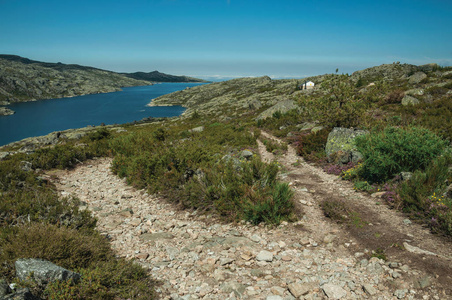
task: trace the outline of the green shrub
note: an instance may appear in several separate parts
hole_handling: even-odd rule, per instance
[[[60,266],[76,272],[80,272],[82,276],[80,281],[76,286],[69,282],[57,282],[49,284],[43,292],[32,282],[20,283],[32,287],[34,291],[47,299],[116,299],[120,298],[139,299],[153,299],[153,283],[149,278],[144,269],[139,266],[121,259],[116,258],[107,239],[95,231],[82,231],[46,224],[32,223],[27,225],[2,230],[0,237],[0,244],[1,248],[0,257],[1,264],[0,275],[11,279],[15,276],[14,263],[18,258],[38,258],[48,260]]]
[[[360,170],[360,176],[371,183],[376,182],[384,182],[398,173],[405,171],[413,172],[418,169],[424,170],[433,159],[442,153],[447,145],[447,142],[443,140],[433,133],[426,129],[415,127],[406,129],[390,127],[381,132],[376,132],[366,135],[357,137],[355,141],[358,150],[364,157],[364,163]]]
[[[331,129],[325,128],[313,133],[303,133],[297,136],[295,140],[294,145],[296,148],[298,154],[306,158],[313,158],[315,153],[321,153],[324,157],[324,152],[330,130]]]
[[[246,205],[244,209],[245,219],[256,225],[263,222],[270,224],[278,224],[282,221],[287,220],[292,220],[294,217],[294,205],[291,199],[293,196],[293,192],[286,183],[278,183],[274,188],[271,197],[267,197],[254,203],[250,201],[248,205]]]

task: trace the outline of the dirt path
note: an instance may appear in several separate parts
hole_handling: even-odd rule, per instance
[[[381,205],[375,205],[375,199],[357,193],[345,182],[303,162],[290,146],[287,155],[274,157],[260,144],[259,148],[262,158],[266,160],[277,159],[283,166],[282,179],[288,181],[295,190],[295,199],[304,212],[303,219],[293,224],[284,223],[276,228],[246,224],[224,224],[217,222],[211,217],[178,210],[163,200],[130,186],[110,172],[111,159],[105,158],[89,161],[70,171],[58,171],[55,183],[62,196],[74,195],[84,202],[84,208],[89,209],[98,220],[98,230],[109,237],[113,248],[120,256],[135,260],[149,271],[152,277],[160,281],[158,292],[163,299],[304,299],[449,299],[450,295],[446,283],[452,282],[446,274],[430,268],[430,264],[450,270],[450,261],[431,255],[416,255],[399,249],[387,248],[388,262],[372,257],[365,252],[375,249],[374,240],[381,246],[394,242],[409,240],[410,244],[446,256],[446,249],[441,242],[417,225],[403,225],[403,217]],[[325,218],[318,204],[325,197],[338,197],[354,203],[372,224],[356,230],[338,225]]]
[[[359,251],[363,249],[371,250],[382,249],[389,260],[399,261],[425,272],[442,286],[446,294],[452,298],[452,244],[450,239],[436,235],[431,234],[428,229],[421,225],[410,222],[403,214],[382,204],[383,200],[379,197],[355,191],[351,183],[340,179],[336,176],[328,174],[322,170],[306,163],[296,153],[294,148],[289,145],[287,153],[280,156],[275,156],[267,152],[263,144],[259,142],[259,150],[263,158],[267,160],[276,160],[286,168],[284,178],[295,187],[297,200],[301,201],[305,204],[303,210],[310,220],[306,226],[312,233],[321,234],[327,231],[338,230],[338,226],[331,221],[326,220],[320,207],[320,203],[325,199],[338,200],[343,200],[355,210],[368,225],[363,227],[351,226],[340,226],[339,233],[345,239],[355,240],[356,244],[352,249]],[[282,142],[264,131],[262,135],[266,138]],[[297,187],[301,187],[302,191]]]

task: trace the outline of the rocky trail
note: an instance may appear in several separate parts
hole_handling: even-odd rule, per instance
[[[111,158],[104,158],[88,161],[71,171],[55,171],[51,174],[56,176],[55,183],[62,196],[74,195],[83,201],[84,208],[89,209],[98,220],[98,230],[109,238],[118,256],[133,259],[150,271],[152,277],[160,282],[157,291],[162,299],[265,299],[269,300],[286,299],[452,299],[451,289],[452,273],[450,245],[421,226],[407,221],[400,213],[378,204],[378,197],[373,197],[354,191],[351,185],[302,161],[290,146],[286,154],[278,156],[266,152],[263,145],[259,142],[259,153],[264,160],[278,160],[282,166],[281,178],[292,186],[295,192],[295,201],[301,213],[299,222],[293,223],[284,223],[277,227],[255,226],[246,223],[226,224],[218,222],[214,218],[189,211],[181,211],[157,196],[132,188],[110,171]],[[319,204],[326,197],[347,200],[359,213],[367,225],[361,226],[339,225],[324,217]],[[369,255],[377,248],[383,249],[388,259],[385,261]]]

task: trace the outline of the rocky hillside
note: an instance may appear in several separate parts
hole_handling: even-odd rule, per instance
[[[315,99],[331,94],[333,85],[343,85],[341,89],[349,88],[354,97],[358,98],[375,97],[375,101],[386,99],[391,92],[398,91],[400,98],[395,100],[404,105],[409,104],[428,103],[443,96],[452,94],[452,71],[448,68],[442,68],[435,64],[430,64],[418,66],[406,64],[393,63],[374,67],[354,72],[352,75],[342,75],[328,74],[311,77],[299,80],[295,79],[285,80],[273,80],[267,76],[256,78],[242,78],[190,88],[153,99],[149,106],[164,105],[181,105],[187,108],[184,116],[190,116],[196,111],[200,113],[213,114],[218,116],[243,113],[250,110],[259,112],[276,105],[292,109],[295,102],[304,97]],[[307,80],[311,80],[316,84],[315,88],[310,90],[300,90],[299,85]],[[264,113],[260,118],[268,115]],[[288,110],[283,108],[283,112]]]
[[[12,102],[26,101],[44,99],[68,97],[90,94],[111,92],[118,91],[123,87],[131,86],[150,85],[151,81],[137,80],[114,72],[83,66],[73,64],[69,65],[60,63],[48,63],[31,60],[17,56],[11,55],[0,55],[0,103],[5,104]]]
[[[122,74],[130,78],[155,82],[205,82],[207,81],[201,79],[185,76],[179,76],[162,73],[157,71],[152,71],[154,72],[148,72],[122,73]]]

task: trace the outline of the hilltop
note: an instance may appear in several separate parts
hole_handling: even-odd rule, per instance
[[[154,82],[203,82],[202,80],[183,76],[175,76],[162,73],[156,71],[149,73],[138,72],[136,73],[118,73],[87,66],[83,66],[75,64],[51,63],[37,61],[13,55],[0,55],[0,105],[6,105],[13,102],[30,101],[44,99],[58,98],[78,96],[82,95],[120,91],[122,87],[150,85]]]
[[[185,76],[179,76],[162,73],[158,71],[155,71],[151,72],[147,72],[149,73],[144,72],[124,73],[120,73],[130,78],[132,78],[138,80],[143,80],[155,82],[208,82],[206,81],[201,79]]]
[[[153,84],[151,82],[132,79],[120,74],[113,72],[90,67],[71,64],[53,63],[48,63],[30,60],[29,59],[11,55],[0,55],[0,102],[16,102],[55,98],[70,97],[88,94],[102,93],[118,91],[123,87],[145,85]]]

